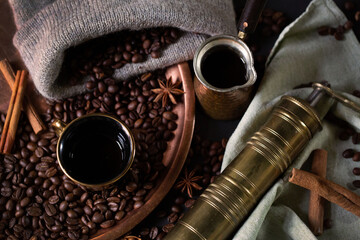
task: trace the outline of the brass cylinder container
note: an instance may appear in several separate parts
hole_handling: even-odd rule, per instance
[[[302,150],[312,137],[317,130],[321,128],[321,121],[314,110],[305,101],[288,96],[283,96],[280,101],[271,114],[268,120],[254,136],[249,140],[244,148],[240,153],[216,180],[206,189],[186,215],[181,219],[165,239],[190,240],[214,240],[225,239],[230,236],[253,208],[261,197],[292,161]]]

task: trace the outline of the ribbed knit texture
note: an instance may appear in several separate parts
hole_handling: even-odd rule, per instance
[[[58,77],[64,58],[65,50],[91,39],[126,29],[136,30],[157,27],[176,27],[186,32],[177,42],[167,47],[163,52],[160,59],[150,59],[144,62],[135,64],[128,64],[124,67],[115,71],[114,78],[122,79],[191,59],[197,47],[204,41],[207,36],[226,33],[231,34],[236,34],[234,9],[233,11],[232,0],[102,0],[9,0],[13,8],[18,31],[14,37],[14,42],[31,74],[36,87],[41,94],[49,98],[61,98],[69,96],[85,91],[84,80],[77,86],[60,85]]]

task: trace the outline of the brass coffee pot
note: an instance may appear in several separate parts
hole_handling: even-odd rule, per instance
[[[245,37],[254,31],[265,4],[267,0],[248,0],[245,5],[238,23],[238,36],[226,35],[220,35],[214,36],[206,40],[197,50],[194,56],[193,65],[195,74],[194,81],[194,86],[195,92],[201,106],[206,114],[215,119],[222,120],[227,120],[236,119],[242,116],[247,106],[251,99],[251,95],[254,83],[256,82],[257,75],[254,66],[254,62],[252,54],[250,50],[244,41]],[[239,68],[244,68],[242,76],[238,76]],[[212,60],[214,64],[205,64]],[[221,86],[223,82],[227,87]],[[234,60],[238,60],[235,64]]]

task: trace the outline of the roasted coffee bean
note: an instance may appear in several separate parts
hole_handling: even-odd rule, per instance
[[[144,202],[142,201],[135,201],[134,206],[133,204],[133,209],[137,209],[143,206]]]
[[[42,210],[40,208],[33,206],[28,208],[27,209],[27,214],[33,217],[37,217],[42,215]]]
[[[158,51],[152,51],[151,53],[151,57],[157,59],[155,58],[159,58],[161,55],[162,54]]]
[[[354,24],[350,21],[348,21],[343,25],[345,26],[343,26],[345,30],[349,30],[352,29],[353,25]]]
[[[28,142],[26,146],[27,149],[33,152],[33,150],[34,152],[37,147],[36,143],[32,142]]]
[[[67,211],[67,216],[70,218],[74,218],[72,219],[78,218],[78,214],[73,210],[72,211],[71,209]]]
[[[353,186],[357,188],[360,188],[360,180],[357,180],[353,181]]]
[[[92,215],[92,210],[89,206],[85,206],[84,209],[83,209],[86,215]]]
[[[190,199],[185,202],[185,207],[188,208],[192,207],[195,202],[195,199]]]
[[[108,220],[100,224],[101,228],[107,228],[112,227],[115,223],[115,221],[113,220]]]
[[[29,206],[29,204],[31,201],[32,200],[28,197],[23,198],[20,202],[20,206],[22,207],[26,207],[28,204]]]
[[[41,161],[44,163],[51,163],[55,162],[55,159],[53,157],[47,156],[43,156],[45,157],[41,157]]]
[[[37,144],[38,144],[39,147],[45,147],[49,145],[49,141],[47,139],[43,138],[44,139],[40,139]]]
[[[143,59],[142,55],[138,54],[134,54],[131,59],[132,62],[135,63],[141,62]]]
[[[172,223],[171,223],[164,225],[162,228],[163,232],[167,233],[171,231],[171,230],[175,225]]]
[[[352,160],[356,162],[360,161],[360,152],[355,152],[352,158]]]
[[[59,196],[55,195],[51,196],[49,199],[49,203],[53,205],[59,202]]]
[[[73,184],[72,184],[69,182],[64,182],[64,184],[63,185],[65,189],[71,193],[72,192],[74,188]]]
[[[175,213],[177,213],[181,212],[181,207],[178,205],[174,205],[171,207],[171,211]]]
[[[119,89],[120,88],[116,85],[112,85],[108,86],[108,89],[107,89],[109,93],[116,93]]]
[[[69,231],[68,234],[69,239],[74,240],[78,240],[79,238],[80,237],[78,232],[74,231]]]
[[[172,212],[167,218],[168,222],[171,223],[175,223],[178,219],[178,214],[176,212]]]
[[[353,169],[353,174],[356,175],[360,175],[360,168],[356,167]]]
[[[94,215],[93,215],[91,220],[95,223],[100,223],[104,221],[104,215],[103,215],[99,212],[95,212]]]
[[[97,209],[102,213],[103,213],[108,209],[106,205],[104,204],[96,204],[95,207]]]
[[[62,201],[59,206],[59,210],[62,212],[65,212],[67,210],[68,206],[68,202],[66,201]]]
[[[41,147],[37,147],[35,150],[35,156],[39,158],[43,157],[44,155],[44,151]]]
[[[149,233],[149,238],[151,239],[155,239],[158,235],[159,231],[157,227],[155,226],[153,227],[152,227]]]
[[[14,200],[10,199],[9,199],[6,204],[5,207],[6,210],[8,211],[12,211],[14,209],[15,205],[15,204]]]
[[[57,210],[55,206],[50,204],[45,204],[44,207],[46,213],[50,216],[54,216],[57,212]]]
[[[115,220],[119,221],[125,216],[125,212],[123,211],[118,211],[115,215]]]
[[[47,177],[49,178],[52,177],[57,173],[57,169],[54,167],[52,167],[48,169],[45,171],[46,178]]]
[[[126,184],[126,189],[128,192],[132,192],[136,190],[137,188],[137,184],[134,182],[130,182],[127,186]]]
[[[106,200],[102,198],[100,198],[94,201],[94,205],[102,204],[106,202]]]
[[[74,194],[73,193],[69,193],[65,196],[65,200],[70,202],[74,200]]]
[[[185,200],[185,198],[181,196],[179,196],[175,199],[174,203],[178,205],[180,205],[184,204]]]
[[[352,158],[354,156],[355,152],[353,149],[348,149],[346,150],[342,153],[342,156],[345,158]]]
[[[354,17],[356,22],[359,22],[360,20],[360,11],[358,11],[356,12]]]
[[[344,36],[342,32],[335,32],[334,35],[335,39],[339,41],[344,39]]]
[[[55,225],[51,227],[51,231],[55,232],[59,232],[63,229],[62,225],[58,224],[60,225]]]
[[[167,125],[168,130],[173,131],[177,128],[177,124],[173,121],[169,121]]]
[[[12,193],[12,189],[8,187],[3,187],[0,189],[1,195],[1,196],[6,197],[10,197]]]

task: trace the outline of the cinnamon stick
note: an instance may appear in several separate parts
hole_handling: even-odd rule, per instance
[[[17,95],[18,90],[21,76],[21,71],[18,71],[16,77],[15,83],[13,89],[9,104],[7,114],[3,128],[3,130],[0,141],[0,153],[2,153],[4,152],[5,144],[7,137],[7,136],[9,129],[11,118],[15,104],[15,100]]]
[[[310,195],[308,213],[309,224],[312,231],[316,236],[321,235],[323,232],[324,210],[324,205],[325,199],[320,196],[315,192],[311,190]],[[327,151],[323,149],[315,149],[312,154],[312,165],[311,169],[312,173],[324,178],[326,177],[327,157]]]
[[[289,182],[310,190],[315,192],[321,196],[329,201],[338,205],[350,212],[360,217],[360,196],[345,188],[322,177],[320,177],[308,172],[294,168],[289,179]]]
[[[21,73],[19,85],[17,90],[16,95],[15,101],[11,117],[9,127],[7,133],[3,152],[6,154],[10,154],[15,140],[17,129],[18,124],[20,117],[23,99],[25,94],[26,84],[27,83],[26,79],[28,75],[27,71],[23,70],[22,69]]]
[[[40,117],[31,101],[31,99],[27,94],[25,97],[25,101],[23,101],[23,108],[30,123],[35,133],[36,134],[46,129],[46,127]],[[0,70],[11,89],[13,90],[14,86],[15,79],[15,75],[9,63],[6,59],[4,59],[0,61]]]

